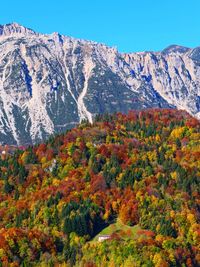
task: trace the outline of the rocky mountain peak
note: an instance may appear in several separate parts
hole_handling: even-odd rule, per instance
[[[179,53],[182,54],[187,52],[191,49],[190,48],[182,46],[176,45],[171,45],[169,46],[162,51],[162,55],[163,54]]]
[[[26,144],[35,143],[45,139],[50,135],[61,132],[73,127],[83,120],[92,122],[96,114],[119,112],[127,113],[129,110],[151,108],[175,108],[185,110],[200,119],[200,48],[192,49],[176,45],[172,45],[161,52],[148,52],[123,54],[118,52],[116,48],[112,48],[103,44],[77,39],[54,33],[49,35],[37,33],[16,23],[0,26],[0,143],[13,144]]]
[[[4,25],[0,25],[0,36],[16,36],[25,35],[23,36],[32,35],[36,35],[36,32],[35,32],[31,29],[25,27],[15,22],[13,23],[6,24]]]

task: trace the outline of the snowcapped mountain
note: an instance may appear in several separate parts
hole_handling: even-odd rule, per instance
[[[126,112],[131,109],[138,109],[154,107],[168,108],[173,107],[186,110],[200,119],[200,47],[193,49],[177,46],[171,46],[161,52],[148,52],[125,54],[119,53],[116,49],[97,43],[68,37],[55,33],[49,35],[39,34],[16,23],[0,25],[0,143],[21,144],[36,142],[56,132],[61,132],[74,126],[82,120],[87,118],[91,123],[95,114],[114,111]]]

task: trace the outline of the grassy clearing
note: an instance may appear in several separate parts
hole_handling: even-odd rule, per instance
[[[98,237],[101,235],[111,235],[115,233],[118,234],[124,239],[132,238],[133,239],[137,238],[137,232],[142,229],[137,225],[133,226],[129,226],[122,223],[120,219],[118,218],[116,222],[103,229],[92,241],[93,242],[94,242],[98,241]]]

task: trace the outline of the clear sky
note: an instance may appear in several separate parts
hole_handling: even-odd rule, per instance
[[[11,0],[2,0],[0,4],[0,24],[5,24],[11,22],[17,22],[35,30],[44,33],[58,32],[69,36],[101,42],[111,46],[116,46],[122,52],[131,52],[149,50],[161,50],[171,44],[177,44],[191,47],[200,46],[200,0],[105,0]]]

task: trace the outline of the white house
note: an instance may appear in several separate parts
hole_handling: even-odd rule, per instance
[[[109,235],[101,235],[98,237],[98,241],[101,242],[105,241],[106,240],[110,239],[111,236]]]

